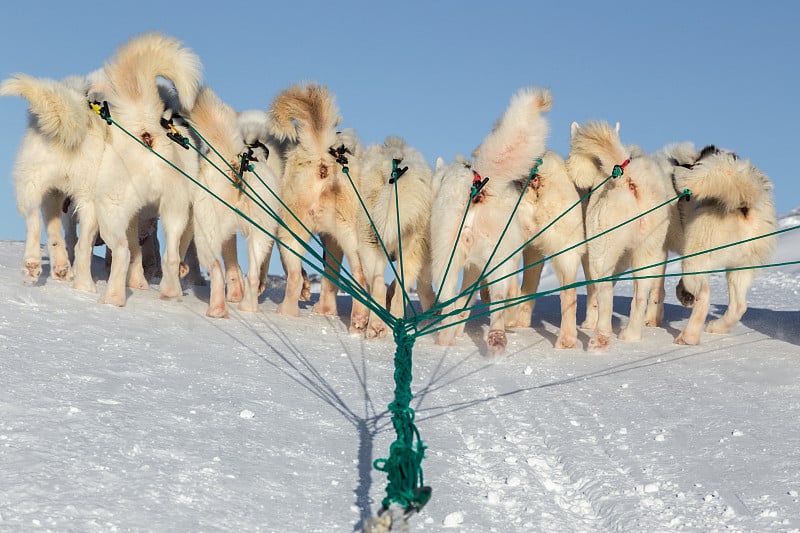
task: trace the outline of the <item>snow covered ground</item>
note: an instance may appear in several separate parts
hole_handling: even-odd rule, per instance
[[[192,288],[177,302],[161,302],[155,289],[133,293],[124,309],[96,304],[96,297],[48,279],[34,287],[21,283],[22,242],[1,242],[0,255],[0,531],[173,531],[352,532],[377,511],[387,483],[384,474],[371,468],[374,459],[386,456],[394,436],[386,406],[392,399],[393,341],[368,342],[348,334],[343,320],[303,313],[295,320],[274,313],[281,291],[272,289],[262,300],[262,313],[246,314],[233,310],[229,321],[205,318],[207,288]],[[422,467],[433,499],[411,522],[411,531],[515,532],[630,531],[800,531],[800,267],[765,270],[751,291],[749,312],[729,336],[704,335],[702,345],[688,348],[671,343],[690,314],[674,298],[675,279],[669,279],[665,329],[649,329],[640,343],[615,342],[609,354],[552,350],[559,315],[556,295],[538,300],[532,329],[510,332],[507,356],[489,361],[482,345],[487,323],[473,323],[454,348],[437,347],[429,337],[416,341],[413,385],[418,427],[429,449]],[[782,235],[777,261],[800,260],[800,231]],[[723,312],[727,296],[720,276],[714,278],[712,313]],[[615,297],[616,313],[627,313],[632,288],[623,282]]]

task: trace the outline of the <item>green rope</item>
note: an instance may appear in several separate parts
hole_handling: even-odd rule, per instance
[[[396,347],[394,361],[395,399],[388,406],[392,416],[392,422],[397,438],[390,446],[390,454],[388,458],[376,459],[373,463],[374,468],[387,474],[388,482],[386,489],[386,497],[382,500],[383,508],[388,509],[391,503],[396,502],[408,510],[419,510],[427,503],[431,495],[431,489],[424,486],[424,479],[421,464],[426,447],[420,437],[419,432],[414,423],[415,413],[410,404],[413,397],[411,390],[412,372],[412,351],[416,336],[407,334],[403,319],[398,321],[393,330]]]
[[[340,164],[343,174],[347,177],[350,184],[358,199],[363,211],[366,215],[376,239],[380,246],[388,262],[389,266],[397,279],[400,280],[400,276],[397,271],[391,259],[391,254],[389,253],[373,219],[349,172],[348,161],[343,153],[335,152],[337,154],[336,162]],[[391,318],[383,318],[387,325],[392,326],[396,318],[387,312],[386,316]],[[403,292],[404,298],[404,303],[408,298],[404,284],[398,281],[398,285]],[[398,232],[399,230],[399,212],[398,214]],[[397,186],[395,178],[395,192]]]
[[[316,268],[311,262],[276,238],[274,240],[295,256],[300,258],[302,262],[322,275],[344,290],[350,293],[359,292],[359,298],[364,299],[366,291],[362,290],[349,271],[343,268],[343,264],[331,254],[327,254],[336,265],[329,263],[312,248],[307,245],[283,220],[247,182],[244,176],[245,170],[250,170],[264,187],[276,198],[283,208],[300,226],[323,251],[327,251],[319,237],[312,232],[259,175],[255,171],[251,164],[247,169],[243,168],[238,172],[199,131],[189,123],[188,128],[224,162],[230,170],[238,175],[244,185],[252,191],[258,199],[257,201],[242,185],[234,180],[196,147],[192,146],[197,153],[230,182],[283,227],[315,259],[324,265],[340,271],[340,278],[343,278],[343,287],[335,282],[333,277]]]

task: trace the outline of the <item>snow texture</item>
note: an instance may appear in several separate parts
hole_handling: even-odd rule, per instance
[[[178,301],[160,301],[156,288],[132,293],[124,309],[97,304],[96,297],[47,278],[34,287],[21,282],[22,242],[0,242],[0,531],[171,531],[352,532],[377,513],[386,485],[385,475],[372,467],[373,460],[386,456],[394,435],[387,410],[393,392],[393,341],[368,341],[347,334],[347,297],[341,296],[341,318],[312,315],[308,306],[297,320],[275,314],[280,288],[272,288],[261,298],[261,313],[232,312],[229,320],[206,319],[207,288],[188,288]],[[508,532],[513,531],[800,531],[800,267],[764,270],[753,286],[744,320],[728,335],[704,334],[699,347],[676,346],[672,342],[690,314],[674,298],[675,277],[667,280],[666,327],[647,330],[641,343],[614,342],[608,354],[587,354],[588,333],[580,332],[581,349],[556,351],[551,347],[560,321],[556,294],[537,301],[532,329],[510,331],[507,355],[493,361],[483,351],[487,321],[472,322],[454,348],[437,347],[429,336],[418,339],[414,351],[414,402],[419,430],[429,450],[422,468],[433,499],[411,522],[410,531]],[[800,233],[782,234],[776,261],[800,260]],[[622,282],[615,296],[615,331],[630,306],[631,285]],[[714,276],[712,315],[723,313],[727,297],[723,276]],[[96,275],[104,277],[102,262],[97,258]],[[586,297],[579,297],[579,321]]]

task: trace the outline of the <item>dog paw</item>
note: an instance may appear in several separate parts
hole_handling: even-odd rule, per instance
[[[54,265],[51,271],[51,277],[59,281],[71,281],[75,278],[69,263],[58,265]]]
[[[487,342],[490,352],[494,355],[500,355],[505,351],[508,342],[505,330],[490,330],[488,334]]]
[[[132,276],[128,281],[127,286],[132,289],[141,290],[145,290],[149,289],[149,284],[143,275],[141,276]]]
[[[219,305],[211,306],[207,309],[206,316],[213,318],[230,318],[226,307],[223,303],[223,305]]]
[[[557,349],[569,349],[577,347],[577,335],[570,335],[560,334],[557,339],[554,347]]]
[[[80,291],[92,293],[97,293],[96,284],[91,280],[80,280],[76,277],[73,282],[73,288]]]
[[[276,312],[284,316],[297,317],[299,316],[299,307],[296,302],[292,302],[282,301],[277,307]]]
[[[349,328],[349,332],[352,334],[360,334],[364,333],[367,328],[367,324],[369,319],[369,314],[365,315],[355,315],[351,316],[351,322]]]
[[[370,339],[374,339],[383,338],[387,335],[388,329],[384,323],[380,322],[381,323],[370,323],[366,330],[366,338]]]
[[[119,307],[125,306],[126,298],[124,292],[110,291],[107,290],[99,299],[99,303],[111,305]]]
[[[631,327],[626,327],[619,333],[618,338],[623,341],[641,341],[641,331],[634,331]]]
[[[41,261],[37,260],[27,259],[24,263],[22,271],[24,276],[31,282],[37,282],[42,272]]]
[[[674,342],[675,344],[682,345],[698,345],[700,340],[699,335],[696,336],[688,334],[685,332],[681,332]]]
[[[335,304],[331,305],[326,303],[319,302],[312,307],[312,311],[317,314],[333,316],[337,316],[338,314],[337,308]]]
[[[705,331],[709,333],[722,334],[728,333],[730,330],[730,326],[720,319],[709,321],[705,327]]]
[[[607,351],[610,346],[610,335],[605,333],[598,332],[589,340],[589,350],[593,352],[600,352]]]
[[[455,343],[455,331],[453,327],[451,327],[446,329],[442,330],[435,334],[435,344],[441,346],[453,346]]]

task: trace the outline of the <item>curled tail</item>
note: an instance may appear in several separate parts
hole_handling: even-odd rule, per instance
[[[176,39],[159,33],[146,33],[135,37],[119,47],[116,53],[105,65],[105,73],[116,97],[126,101],[142,102],[155,108],[163,105],[157,87],[157,77],[167,78],[175,85],[182,109],[191,109],[199,92],[202,76],[202,65],[198,56]]]
[[[676,167],[674,172],[676,184],[680,189],[690,189],[692,200],[715,202],[728,212],[739,210],[747,211],[756,205],[762,204],[765,196],[771,195],[772,185],[767,176],[747,160],[739,159],[733,152],[720,151],[701,159],[696,163],[687,167]]]
[[[67,150],[72,150],[80,146],[87,134],[93,117],[84,94],[66,83],[48,79],[41,79],[22,74],[16,74],[0,83],[0,95],[14,95],[23,97],[29,104],[29,112],[35,120],[35,127],[53,142]]]
[[[542,113],[552,108],[552,95],[548,89],[534,87],[522,89],[513,96],[506,111],[490,133],[476,150],[473,167],[479,174],[495,179],[514,180],[524,176],[530,171],[536,159],[544,153],[549,126]]]
[[[276,96],[269,110],[269,117],[273,133],[280,140],[298,141],[302,144],[324,152],[335,142],[336,129],[341,120],[333,97],[325,86],[314,84],[294,85],[286,89]]]
[[[592,121],[581,126],[573,122],[571,126],[571,141],[570,152],[567,162],[569,173],[578,189],[587,189],[592,187],[604,178],[611,174],[615,165],[621,164],[630,157],[629,150],[624,146],[619,137],[619,124],[613,129],[608,123],[601,121]]]

